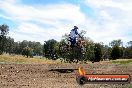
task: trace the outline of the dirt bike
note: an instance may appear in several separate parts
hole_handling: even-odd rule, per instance
[[[77,38],[76,36],[76,42],[77,40],[76,44],[73,44],[70,40],[69,38],[68,38],[66,43],[68,47],[74,48],[75,47],[79,48],[77,49],[82,49],[84,52],[85,47],[85,43],[84,38],[79,35],[78,36]]]
[[[77,41],[75,45],[72,45],[71,40],[70,42],[68,38],[66,41],[66,42],[61,45],[60,45],[59,49],[60,47],[61,55],[68,57],[67,56],[69,56],[69,59],[67,59],[65,60],[71,60],[66,62],[77,62],[79,61],[74,61],[74,59],[73,58],[70,59],[70,56],[71,58],[73,54],[74,55],[76,55],[73,57],[78,58],[78,55],[81,55],[79,54],[84,55],[86,51],[85,46],[86,45],[84,39],[85,38],[78,36],[80,37],[76,37],[76,41]],[[63,58],[65,58],[64,56]]]

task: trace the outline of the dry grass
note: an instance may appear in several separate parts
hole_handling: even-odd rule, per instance
[[[9,63],[22,64],[45,64],[43,63],[52,64],[59,63],[59,62],[51,60],[47,60],[46,58],[40,58],[42,59],[38,58],[28,58],[24,57],[21,55],[11,55],[3,54],[5,55],[0,55],[0,63]]]
[[[112,60],[113,63],[118,64],[124,64],[125,65],[132,64],[132,59],[119,59],[115,60]]]
[[[23,64],[46,64],[44,63],[49,64],[58,64],[62,62],[59,60],[53,61],[55,60],[49,60],[43,57],[41,58],[36,57],[32,58],[28,58],[24,57],[21,55],[13,55],[3,54],[5,55],[0,55],[0,63],[2,63],[7,64],[5,63],[9,64],[8,63]],[[127,64],[132,63],[132,59],[116,59],[118,60],[106,61],[102,61],[99,63],[108,63],[123,64]],[[90,63],[92,62],[87,62]]]

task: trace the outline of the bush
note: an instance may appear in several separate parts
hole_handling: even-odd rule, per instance
[[[111,53],[112,60],[114,60],[119,59],[122,55],[122,49],[118,46],[114,46]]]
[[[33,52],[32,48],[28,47],[24,47],[26,48],[23,48],[22,55],[27,56],[28,59],[29,55],[31,57],[33,57],[32,52]]]

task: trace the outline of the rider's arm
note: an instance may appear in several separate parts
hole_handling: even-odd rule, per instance
[[[78,31],[76,30],[75,29],[75,34],[78,35]]]
[[[80,36],[78,37],[81,37],[77,30],[75,30],[75,34],[78,35]]]

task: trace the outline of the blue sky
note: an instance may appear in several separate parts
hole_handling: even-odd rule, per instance
[[[24,40],[35,41],[41,42],[43,45],[43,41],[54,38],[55,39],[59,41],[62,39],[62,35],[66,34],[64,33],[69,33],[75,24],[79,27],[79,31],[84,30],[87,32],[85,36],[90,38],[95,42],[103,42],[104,44],[108,44],[113,40],[117,39],[121,39],[124,43],[131,41],[132,37],[132,19],[132,1],[130,0],[78,0],[0,0],[0,24],[5,24],[9,25],[9,29],[10,29],[9,35],[15,39],[15,41],[20,41]]]

